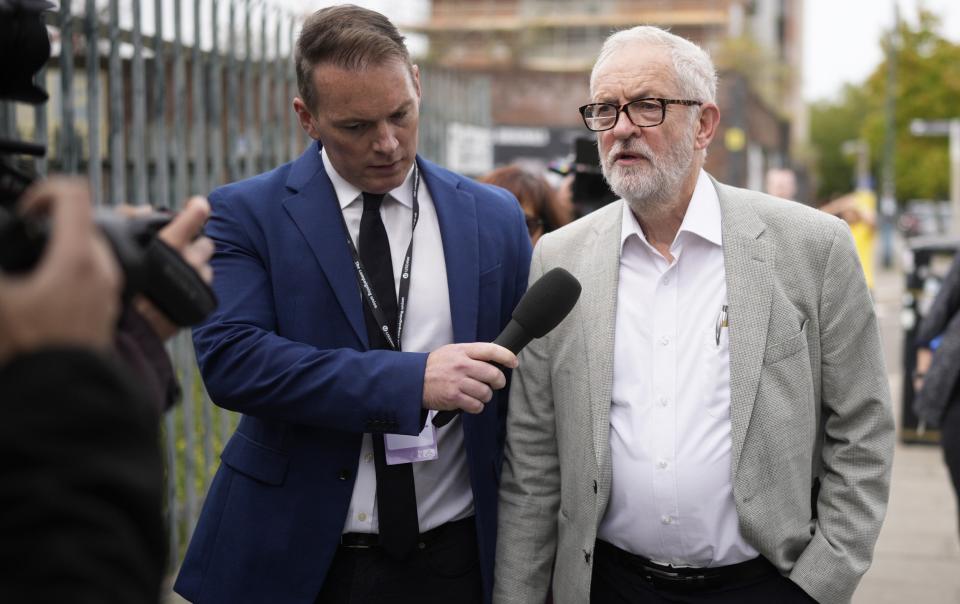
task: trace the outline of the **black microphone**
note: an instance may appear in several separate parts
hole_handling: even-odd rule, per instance
[[[570,312],[576,303],[581,293],[581,285],[577,279],[565,269],[557,267],[547,272],[528,289],[517,305],[508,324],[493,342],[504,347],[517,355],[532,339],[542,337],[556,327]],[[433,419],[433,426],[442,427],[451,421],[460,410],[451,411],[439,411]]]

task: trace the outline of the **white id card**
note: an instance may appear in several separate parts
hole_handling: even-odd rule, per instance
[[[392,434],[384,434],[385,448],[385,457],[387,465],[391,465],[429,461],[438,458],[438,449],[436,439],[436,429],[431,422],[437,411],[431,410],[429,414],[424,428],[419,435],[415,436]]]

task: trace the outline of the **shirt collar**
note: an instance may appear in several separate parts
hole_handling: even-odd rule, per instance
[[[671,249],[675,249],[682,233],[690,233],[708,241],[718,246],[722,246],[721,225],[721,215],[719,199],[715,188],[706,172],[701,169],[689,204]],[[649,245],[635,216],[631,210],[628,203],[623,201],[623,217],[621,231],[621,247],[631,235],[636,235],[640,240]]]
[[[339,204],[342,210],[361,197],[362,191],[342,177],[336,170],[329,158],[325,148],[321,148],[320,155],[325,170],[331,181],[338,199]],[[410,169],[402,185],[388,192],[390,197],[408,208],[412,208],[412,182],[414,165]]]
[[[721,214],[719,198],[716,189],[706,172],[701,169],[698,178],[696,186],[682,224],[678,233],[687,232],[698,236],[718,246],[722,246],[721,223]]]

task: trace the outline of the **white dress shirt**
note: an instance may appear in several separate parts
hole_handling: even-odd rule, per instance
[[[610,413],[610,444],[613,474],[610,501],[598,532],[599,538],[654,561],[675,566],[709,567],[733,564],[756,557],[759,553],[742,538],[732,492],[729,352],[726,325],[717,326],[727,300],[721,233],[721,214],[717,193],[705,172],[701,171],[689,206],[670,250],[674,262],[668,262],[646,239],[628,204],[624,203],[616,319],[612,403]]]
[[[444,253],[436,210],[430,193],[421,174],[418,198],[420,212],[414,236],[408,308],[402,334],[401,349],[410,352],[429,352],[454,341]],[[474,515],[473,498],[463,440],[462,422],[458,418],[437,430],[438,459],[413,464],[420,533],[452,521]],[[376,499],[376,478],[371,434],[364,434],[356,480],[343,532],[379,533]],[[401,267],[410,241],[412,221],[412,192],[413,168],[402,184],[387,194],[381,207],[381,215],[388,237],[393,265],[395,286],[399,287]],[[350,234],[357,247],[363,206],[362,191],[338,175],[323,148],[321,159],[334,188]],[[357,300],[362,298],[358,287]]]

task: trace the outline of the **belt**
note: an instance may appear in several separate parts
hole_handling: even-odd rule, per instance
[[[760,578],[779,574],[776,568],[767,560],[761,556],[744,562],[725,566],[697,568],[667,566],[655,563],[643,557],[626,551],[604,541],[597,540],[597,552],[602,555],[606,555],[623,567],[637,574],[646,582],[660,589],[678,591],[697,591],[724,587]]]
[[[353,549],[371,549],[380,547],[380,542],[379,535],[375,533],[342,533],[340,540],[340,546],[344,548]],[[417,548],[423,550],[436,540],[449,529],[472,526],[475,519],[472,516],[458,521],[449,522],[419,534]]]

